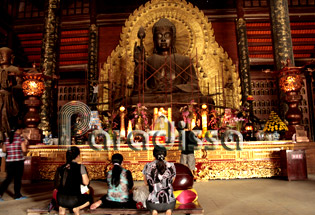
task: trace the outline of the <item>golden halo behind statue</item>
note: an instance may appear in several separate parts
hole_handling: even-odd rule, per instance
[[[146,34],[144,45],[148,55],[152,54],[153,50],[153,43],[152,26],[161,18],[167,18],[176,25],[176,48],[178,53],[188,56],[190,55],[195,56],[197,50],[197,55],[201,56],[205,52],[211,37],[213,42],[214,40],[213,30],[208,31],[204,29],[209,28],[207,19],[202,12],[191,4],[187,4],[185,1],[175,0],[153,0],[133,12],[133,13],[126,22],[122,32],[127,36],[120,38],[126,40],[127,49],[129,55],[133,56],[133,46],[135,41],[139,41],[137,37],[137,33],[140,27],[144,27]]]

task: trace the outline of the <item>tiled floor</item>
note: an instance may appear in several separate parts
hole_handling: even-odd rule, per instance
[[[216,180],[205,182],[195,182],[194,187],[198,192],[200,204],[204,207],[205,214],[210,215],[275,215],[315,215],[315,176],[311,175],[307,181],[289,181],[277,179],[253,179],[231,180]],[[23,200],[13,200],[11,196],[13,189],[13,185],[11,184],[8,191],[3,197],[6,202],[0,202],[0,215],[15,215],[26,214],[26,209],[34,207],[42,207],[48,204],[51,197],[51,192],[53,185],[51,181],[42,181],[31,184],[23,185],[22,193],[30,198]],[[95,191],[95,199],[98,199],[106,190],[105,182],[99,181],[92,181],[91,185]],[[135,185],[142,185],[143,182],[136,182]]]

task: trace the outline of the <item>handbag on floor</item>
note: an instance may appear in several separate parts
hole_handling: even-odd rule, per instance
[[[138,209],[145,208],[146,208],[146,201],[149,195],[149,191],[147,186],[145,185],[140,186],[134,187],[133,192],[133,200],[137,203],[136,205]]]

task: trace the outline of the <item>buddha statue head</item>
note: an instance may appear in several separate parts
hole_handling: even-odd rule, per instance
[[[12,49],[11,49],[7,47],[4,47],[0,48],[0,65],[3,69],[4,68],[11,65],[13,62],[13,60],[14,58]]]
[[[176,28],[174,24],[167,19],[165,18],[161,18],[160,20],[153,25],[152,29],[154,45],[154,53],[164,55],[166,55],[170,53],[168,52],[175,53],[175,48],[176,32]]]

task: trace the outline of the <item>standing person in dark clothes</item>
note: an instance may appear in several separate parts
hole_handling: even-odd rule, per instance
[[[65,209],[67,208],[73,211],[75,215],[80,215],[80,209],[84,208],[92,203],[92,197],[88,194],[81,194],[81,185],[89,185],[89,180],[85,166],[77,163],[80,159],[80,150],[77,146],[72,146],[66,153],[66,163],[57,169],[55,177],[55,186],[58,191],[57,196],[57,200],[59,207],[59,214],[63,215],[66,213]]]
[[[179,124],[179,129],[180,135],[183,135],[183,133],[185,134],[185,138],[181,137],[181,152],[180,163],[185,165],[189,167],[190,170],[194,173],[195,168],[195,164],[194,147],[198,145],[196,140],[194,139],[196,138],[194,133],[192,131],[188,130],[183,132],[183,131],[185,127],[185,123],[184,121],[180,121]]]
[[[6,166],[7,174],[6,178],[3,182],[0,187],[0,201],[5,201],[1,198],[3,194],[7,189],[12,180],[14,179],[14,197],[16,200],[25,199],[26,197],[21,195],[20,191],[21,187],[21,183],[24,169],[24,161],[25,159],[23,153],[27,153],[27,140],[22,135],[22,129],[16,129],[11,130],[2,147],[2,152],[7,153],[6,162]]]
[[[121,166],[123,159],[123,155],[117,153],[112,156],[113,169],[108,172],[107,175],[108,191],[106,196],[105,194],[102,198],[91,205],[90,209],[94,210],[99,207],[106,208],[136,208],[136,202],[134,202],[131,195],[131,191],[133,187],[133,180],[132,175],[130,171],[125,169]]]

